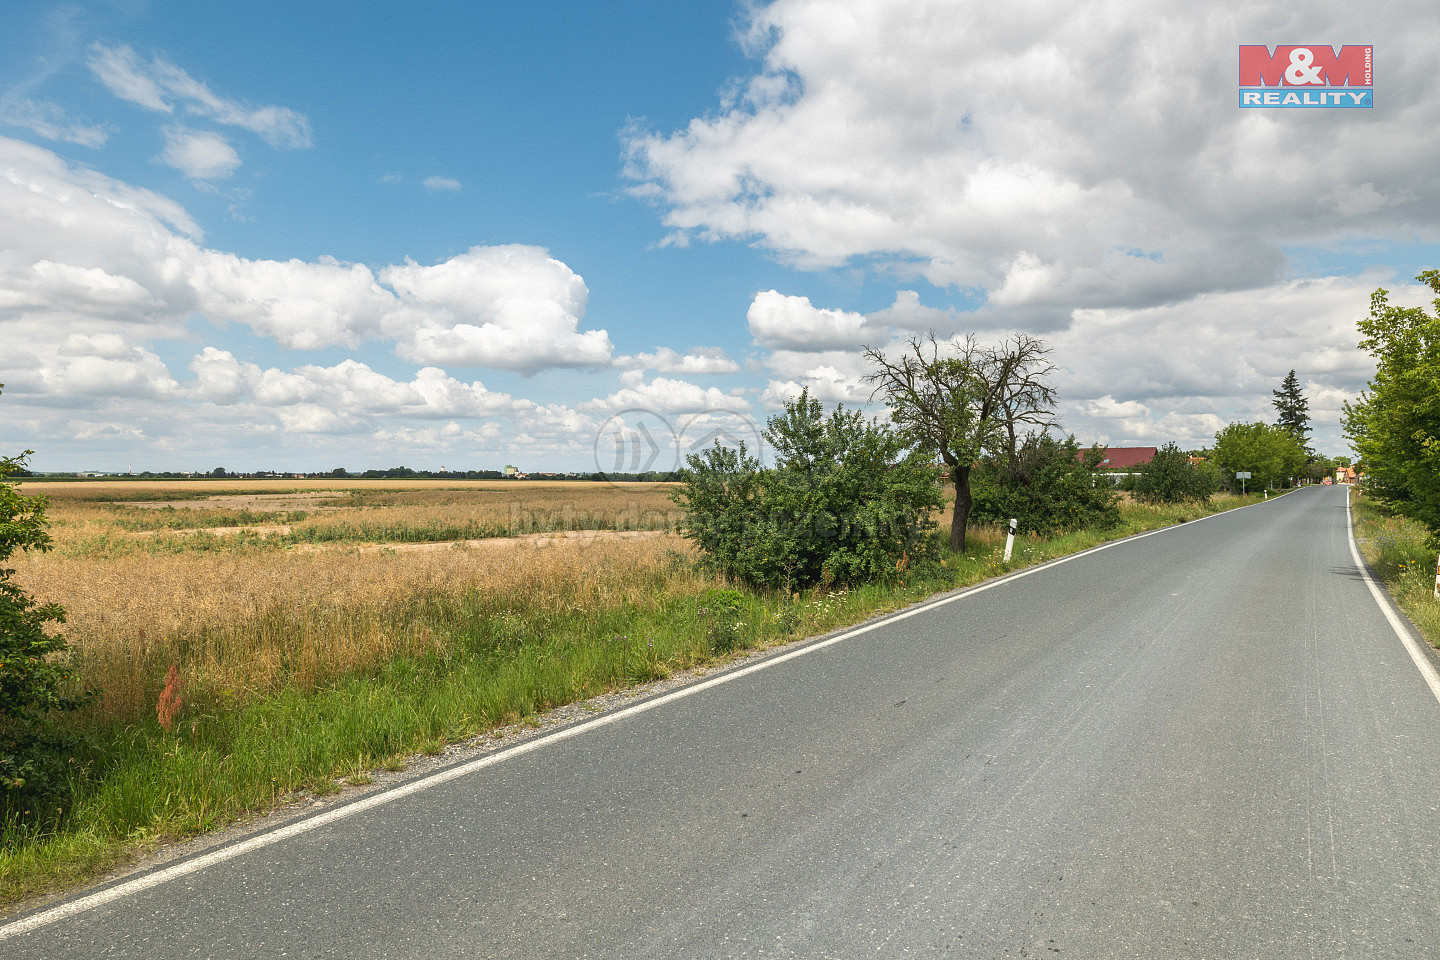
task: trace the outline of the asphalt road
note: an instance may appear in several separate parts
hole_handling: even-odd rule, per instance
[[[576,958],[845,957],[1427,958],[1439,948],[1440,705],[1351,560],[1343,489],[1314,489],[1128,542],[1027,575],[600,726],[584,729],[453,779],[152,887],[0,939],[3,958],[196,957]]]

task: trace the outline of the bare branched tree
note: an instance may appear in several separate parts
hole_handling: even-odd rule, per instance
[[[910,436],[914,442],[935,451],[948,470],[956,494],[949,541],[953,550],[964,550],[971,503],[970,472],[984,453],[1013,457],[1023,429],[1053,426],[1057,394],[1047,379],[1054,369],[1046,343],[1026,334],[1018,334],[992,347],[979,346],[972,334],[939,342],[933,331],[924,337],[911,337],[908,350],[890,357],[876,347],[867,347],[864,354],[873,367],[866,379],[889,405],[893,422]]]

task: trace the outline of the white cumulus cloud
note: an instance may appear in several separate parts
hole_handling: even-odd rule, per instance
[[[1421,302],[1423,295],[1413,284],[1397,284],[1380,274],[1357,277],[1287,281],[1254,291],[1216,293],[1157,307],[1076,310],[1069,328],[1048,336],[1059,371],[1054,379],[1062,398],[1061,416],[1066,428],[1085,438],[1119,443],[1141,437],[1156,445],[1172,439],[1186,447],[1209,445],[1216,429],[1233,420],[1274,422],[1273,393],[1289,370],[1294,369],[1311,404],[1315,446],[1323,452],[1342,453],[1346,446],[1339,429],[1342,403],[1358,394],[1374,371],[1372,359],[1358,348],[1356,321],[1368,313],[1369,295],[1378,285],[1393,288],[1395,303]]]
[[[737,391],[726,392],[714,387],[701,387],[687,381],[663,377],[657,377],[649,381],[625,387],[606,397],[579,404],[579,410],[587,412],[611,412],[625,410],[649,410],[660,414],[693,413],[708,411],[747,412],[751,407],[750,401]]]
[[[83,447],[124,452],[126,443],[141,444],[152,458],[187,450],[223,451],[264,442],[303,460],[340,450],[322,438],[373,435],[380,421],[396,436],[421,424],[456,419],[471,437],[529,438],[519,448],[578,455],[595,432],[589,416],[564,405],[515,397],[454,373],[456,367],[483,366],[529,374],[556,367],[612,369],[613,349],[607,332],[582,328],[588,293],[583,279],[540,247],[479,247],[435,264],[406,263],[379,268],[322,257],[315,260],[254,259],[207,247],[184,209],[166,198],[65,162],[48,150],[0,136],[0,383],[6,384],[4,432],[20,450],[42,438],[52,455]],[[286,350],[381,349],[417,362],[414,374],[399,377],[357,357],[327,362],[259,365],[228,344],[203,347],[185,371],[171,371],[159,344],[213,337],[206,324],[237,326]],[[656,351],[656,364],[691,363]],[[294,433],[311,438],[302,449],[286,438]],[[118,433],[104,426],[129,419],[130,427]],[[493,461],[501,441],[488,441]]]
[[[786,295],[773,290],[756,293],[747,312],[749,328],[756,342],[769,348],[818,351],[841,348],[857,349],[885,337],[885,328],[871,325],[863,314],[813,306],[808,297]]]
[[[673,131],[627,130],[627,170],[639,195],[659,207],[676,243],[691,238],[753,242],[800,266],[873,265],[985,296],[997,308],[1137,307],[1176,301],[1210,291],[1263,287],[1283,276],[1286,247],[1367,238],[1440,237],[1440,188],[1427,139],[1440,122],[1427,53],[1440,41],[1440,25],[1419,0],[1399,3],[1378,19],[1337,0],[1305,5],[1305,35],[1344,39],[1363,33],[1385,64],[1385,110],[1240,110],[1235,104],[1237,43],[1264,42],[1296,14],[1277,2],[1248,4],[1220,15],[1209,6],[1152,0],[1138,2],[982,4],[960,0],[778,0],[747,8],[750,47],[763,58],[759,70],[712,111]]]
[[[541,248],[524,246],[478,247],[431,266],[410,262],[378,269],[325,257],[313,261],[252,259],[204,247],[184,209],[160,196],[87,171],[71,168],[49,151],[0,137],[0,319],[15,350],[23,345],[40,356],[52,351],[51,332],[57,324],[129,327],[133,338],[173,335],[196,313],[216,323],[240,323],[290,349],[312,349],[388,340],[399,355],[432,366],[482,366],[532,373],[550,367],[609,367],[614,351],[606,330],[581,330],[588,294],[582,278]]]
[[[304,365],[292,370],[265,369],[256,364],[238,359],[229,351],[207,346],[189,365],[196,377],[190,389],[195,398],[218,404],[252,403],[269,409],[317,405],[354,415],[432,419],[459,417],[483,417],[530,407],[526,402],[518,403],[507,394],[490,391],[479,381],[465,383],[436,368],[422,368],[411,381],[398,381],[356,360],[345,360],[333,366]]]
[[[640,374],[642,379],[644,371],[653,370],[660,373],[671,373],[687,375],[726,374],[738,373],[741,368],[723,349],[716,347],[696,347],[683,355],[668,347],[658,347],[653,352],[617,357],[614,361],[614,365],[627,371],[627,375]]]
[[[421,363],[484,366],[530,373],[549,367],[609,366],[614,348],[606,330],[579,331],[589,294],[581,276],[536,246],[479,247],[430,267],[411,262],[382,269],[379,279],[396,293],[403,307],[386,320],[387,329],[398,342],[397,352],[404,357]]]

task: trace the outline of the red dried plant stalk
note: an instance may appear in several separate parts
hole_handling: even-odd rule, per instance
[[[180,695],[180,691],[182,684],[176,666],[172,664],[167,673],[165,684],[156,705],[156,711],[159,724],[166,733],[170,732],[176,715],[183,705]]]

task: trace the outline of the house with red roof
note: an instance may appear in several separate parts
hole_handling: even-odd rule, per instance
[[[1099,465],[1100,469],[1117,470],[1131,470],[1149,462],[1158,452],[1158,447],[1118,447],[1113,446],[1105,448],[1105,457]],[[1089,453],[1090,448],[1086,448],[1079,451],[1082,458]]]

